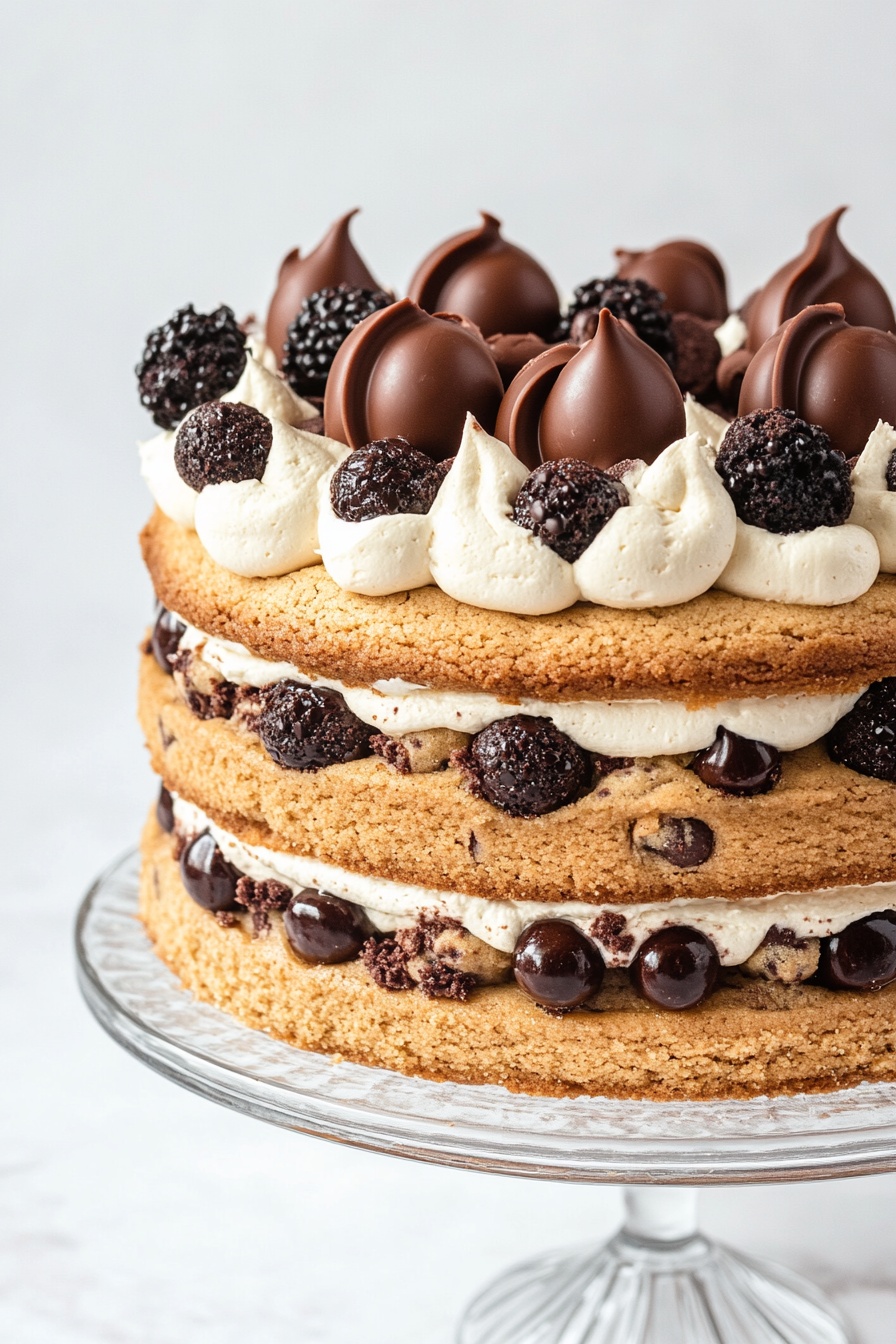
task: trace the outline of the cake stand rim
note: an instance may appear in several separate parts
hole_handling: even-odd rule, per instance
[[[301,1133],[392,1156],[490,1173],[581,1183],[690,1186],[790,1182],[875,1174],[896,1170],[896,1084],[862,1084],[855,1088],[788,1098],[716,1102],[661,1102],[579,1098],[574,1105],[600,1107],[620,1117],[636,1110],[657,1120],[703,1119],[711,1108],[742,1118],[746,1109],[792,1102],[805,1108],[807,1129],[752,1136],[736,1133],[712,1141],[653,1133],[649,1137],[563,1133],[547,1137],[520,1129],[508,1132],[506,1114],[541,1109],[558,1114],[568,1099],[519,1095],[493,1085],[441,1083],[329,1058],[282,1043],[193,998],[159,959],[137,918],[136,848],[129,848],[96,876],[81,901],[74,929],[78,982],[87,1006],[105,1031],[135,1058],[188,1090],[237,1111]],[[126,941],[130,967],[155,979],[151,989],[162,1005],[193,1013],[203,1026],[211,1022],[238,1040],[282,1056],[292,1067],[310,1070],[313,1082],[330,1069],[364,1089],[379,1086],[388,1094],[429,1094],[432,1089],[460,1111],[460,1119],[412,1116],[306,1085],[301,1089],[281,1078],[251,1077],[237,1061],[213,1053],[147,1021],[110,981],[115,972],[97,964],[91,922],[105,918]],[[849,1110],[851,1103],[880,1112],[880,1123],[872,1127],[846,1126],[819,1132],[819,1123]],[[489,1122],[487,1105],[495,1095],[503,1113]]]

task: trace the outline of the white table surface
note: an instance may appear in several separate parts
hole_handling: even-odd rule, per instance
[[[136,404],[131,372],[147,329],[181,303],[263,305],[281,255],[297,241],[307,249],[344,208],[365,203],[355,234],[378,276],[400,286],[426,248],[486,207],[506,216],[509,234],[551,262],[564,289],[607,266],[612,245],[647,245],[677,231],[708,238],[730,259],[736,299],[800,246],[808,226],[844,199],[855,202],[843,233],[892,286],[896,258],[890,138],[896,11],[858,0],[845,11],[828,0],[722,6],[710,0],[588,5],[462,0],[450,8],[412,0],[304,5],[291,0],[72,4],[51,0],[6,14],[2,50],[3,303],[0,414],[4,469],[0,547],[4,692],[0,971],[0,1341],[35,1344],[446,1344],[464,1299],[510,1261],[555,1244],[607,1237],[619,1220],[619,1193],[428,1169],[268,1129],[175,1088],[129,1058],[92,1022],[75,989],[71,933],[76,903],[93,874],[135,839],[153,788],[133,718],[135,648],[151,605],[133,539],[147,506],[132,444],[150,425]],[[707,1231],[809,1273],[834,1294],[857,1324],[861,1344],[896,1340],[896,1176],[815,1185],[709,1191],[702,1198]]]

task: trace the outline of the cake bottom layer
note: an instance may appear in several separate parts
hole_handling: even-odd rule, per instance
[[[159,955],[197,997],[293,1045],[357,1062],[440,1080],[500,1084],[514,1091],[556,1096],[595,1095],[663,1100],[738,1098],[767,1094],[833,1090],[866,1081],[896,1080],[896,984],[874,994],[832,992],[813,985],[783,986],[731,976],[706,1005],[681,1014],[656,1010],[635,995],[622,974],[602,991],[600,1011],[580,1010],[557,1019],[539,1009],[511,984],[482,988],[467,1002],[426,998],[418,992],[391,992],[377,986],[358,962],[332,966],[305,964],[290,951],[278,917],[268,935],[256,938],[241,923],[226,928],[191,899],[183,887],[171,840],[151,815],[143,834],[140,915]]]

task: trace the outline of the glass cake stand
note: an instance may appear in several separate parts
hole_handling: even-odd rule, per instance
[[[461,1168],[545,1179],[627,1185],[624,1227],[606,1246],[553,1252],[513,1268],[479,1293],[457,1327],[457,1344],[807,1344],[846,1344],[853,1336],[834,1308],[815,1287],[793,1274],[712,1243],[697,1230],[695,1185],[782,1182],[874,1173],[896,1170],[896,1085],[877,1084],[825,1095],[715,1103],[620,1102],[598,1098],[554,1099],[512,1094],[500,1087],[437,1083],[331,1059],[287,1046],[192,998],[155,955],[136,915],[138,859],[132,851],[101,874],[85,897],[78,917],[76,937],[80,984],[89,1007],[112,1037],[150,1067],[202,1096],[282,1127],[378,1152]]]

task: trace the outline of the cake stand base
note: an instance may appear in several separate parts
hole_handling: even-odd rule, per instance
[[[621,1231],[602,1248],[552,1252],[516,1266],[491,1283],[468,1307],[457,1332],[457,1344],[848,1344],[852,1337],[835,1309],[813,1285],[786,1270],[759,1262],[717,1245],[696,1231],[694,1191],[682,1190],[631,1190],[626,1193],[626,1221]]]

